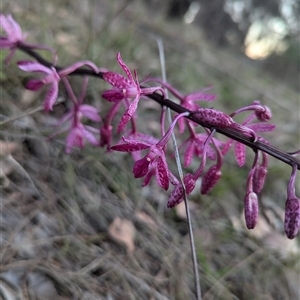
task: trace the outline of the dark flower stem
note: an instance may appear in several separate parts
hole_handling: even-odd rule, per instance
[[[254,153],[259,150],[291,166],[297,166],[297,169],[300,170],[300,161],[293,156],[293,155],[279,149],[261,140],[253,141],[253,138],[241,133],[234,129],[226,128],[221,128],[213,127],[195,116],[192,112],[183,107],[168,99],[163,99],[163,96],[158,93],[154,93],[146,96],[155,101],[161,105],[161,106],[165,106],[178,113],[190,112],[190,114],[187,118],[202,126],[211,130],[214,129],[219,133],[239,142],[253,149]],[[34,58],[40,63],[48,67],[53,67],[52,63],[46,60],[35,51],[26,47],[27,46],[19,45],[18,49],[26,53],[30,56]],[[101,72],[97,74],[91,70],[84,68],[80,68],[69,74],[70,75],[86,75],[96,77],[103,79],[103,75]],[[54,66],[58,72],[64,68],[59,66]]]

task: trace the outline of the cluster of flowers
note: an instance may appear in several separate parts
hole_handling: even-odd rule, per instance
[[[144,178],[143,186],[147,186],[153,176],[156,181],[164,190],[168,190],[170,184],[174,186],[166,206],[173,207],[183,201],[184,191],[182,184],[168,167],[166,155],[168,146],[168,142],[177,123],[179,133],[187,132],[188,137],[179,148],[183,153],[185,167],[189,166],[194,158],[200,158],[200,165],[194,173],[189,173],[184,176],[185,191],[188,196],[194,189],[197,181],[201,176],[201,194],[206,194],[215,186],[221,176],[221,169],[225,155],[232,146],[238,166],[243,166],[245,162],[246,147],[243,143],[230,139],[224,143],[213,136],[217,129],[231,129],[253,139],[253,142],[260,141],[269,143],[256,133],[263,132],[271,132],[276,126],[267,122],[272,118],[270,109],[258,101],[254,101],[251,105],[241,108],[229,115],[217,110],[209,108],[203,108],[196,103],[200,101],[215,101],[216,95],[209,93],[210,87],[183,95],[169,84],[158,78],[147,78],[141,83],[151,82],[158,86],[150,87],[144,87],[140,85],[136,71],[132,74],[118,52],[117,60],[127,77],[100,67],[89,61],[80,61],[68,67],[63,68],[55,66],[57,58],[55,50],[43,45],[33,45],[25,42],[26,37],[22,32],[20,27],[10,15],[0,15],[0,25],[6,34],[5,38],[0,36],[0,48],[10,50],[4,61],[7,65],[17,49],[39,49],[49,50],[53,55],[53,63],[43,63],[31,60],[24,60],[17,63],[19,68],[26,72],[37,72],[42,74],[41,78],[29,80],[25,88],[35,91],[47,85],[48,89],[44,101],[44,107],[46,111],[51,111],[57,100],[60,82],[64,84],[72,105],[71,110],[60,119],[57,125],[69,124],[66,142],[66,152],[70,153],[73,147],[83,147],[86,140],[94,146],[106,147],[110,151],[131,152],[134,160],[133,173],[135,178]],[[166,100],[166,91],[170,92],[179,102],[185,112],[175,115],[171,125],[165,133],[164,122],[165,115],[163,110],[161,120],[161,140],[137,131],[137,116],[136,112],[140,98],[157,93]],[[83,87],[80,96],[76,97],[67,77],[78,69],[85,65],[113,87],[103,93],[102,97],[113,104],[105,117],[101,119],[97,109],[91,105],[83,104],[88,83],[88,72],[83,73]],[[253,229],[257,223],[258,215],[258,194],[262,191],[267,173],[268,157],[264,151],[256,150],[252,167],[248,175],[244,200],[245,221],[248,228]],[[292,173],[288,184],[284,226],[287,236],[292,239],[296,236],[300,228],[300,200],[295,194],[295,180],[298,166],[293,164]],[[129,122],[132,128],[124,133],[121,141],[112,146],[113,122],[122,105],[126,108],[117,128],[117,133],[123,133]],[[189,119],[190,115],[208,125],[202,134],[197,132],[199,125]],[[241,125],[232,119],[235,115],[246,111],[250,113]],[[99,128],[83,124],[85,118],[95,123],[100,123]],[[204,173],[207,158],[213,161],[213,165]],[[146,155],[142,157],[142,150],[147,150]]]

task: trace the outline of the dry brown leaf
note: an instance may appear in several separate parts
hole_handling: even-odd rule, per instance
[[[128,253],[132,253],[133,252],[135,247],[134,244],[135,232],[135,228],[133,224],[130,220],[124,219],[119,218],[121,217],[116,217],[112,223],[110,225],[108,229],[109,236],[116,242],[120,244],[125,245],[126,248]]]
[[[0,156],[4,157],[10,154],[11,153],[15,152],[20,146],[20,144],[15,142],[11,142],[0,140]]]
[[[186,214],[186,210],[184,201],[183,201],[175,207],[176,214],[178,218],[182,220],[186,220],[187,219]]]
[[[11,174],[14,170],[13,166],[8,162],[4,160],[0,160],[0,172],[1,176],[7,176]]]
[[[157,229],[157,224],[154,219],[147,214],[141,211],[137,211],[135,214],[135,217],[140,221],[146,225],[147,225],[152,228]]]
[[[29,105],[32,105],[34,101],[37,97],[37,95],[36,91],[33,91],[24,89],[22,92],[21,97],[21,102],[24,106],[29,107],[31,106]]]

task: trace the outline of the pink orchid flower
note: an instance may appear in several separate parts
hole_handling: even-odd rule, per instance
[[[33,79],[29,81],[26,85],[27,89],[35,91],[39,89],[44,85],[50,85],[50,87],[46,94],[44,102],[44,108],[46,112],[52,110],[58,96],[59,84],[60,80],[77,69],[85,65],[89,67],[96,73],[100,72],[99,71],[98,67],[91,62],[87,61],[81,61],[74,64],[66,68],[62,69],[58,71],[53,67],[49,68],[37,62],[28,60],[20,61],[19,60],[18,65],[20,69],[26,72],[38,72],[46,75],[41,79]]]
[[[195,132],[190,135],[190,136],[180,147],[180,149],[184,149],[184,166],[186,167],[190,165],[194,156],[198,157],[202,157],[203,151],[203,145],[207,138],[207,134],[203,133],[196,134]],[[207,145],[206,149],[207,153],[206,154],[209,159],[213,160],[217,159],[216,158],[215,150],[209,145]],[[215,138],[211,138],[215,141],[214,142],[218,147],[222,147],[224,143]]]
[[[8,64],[15,52],[18,47],[24,47],[30,49],[39,49],[46,50],[50,51],[53,55],[55,64],[57,58],[56,51],[52,48],[45,45],[39,45],[41,44],[36,45],[27,43],[25,41],[27,35],[22,33],[21,27],[19,25],[12,17],[11,15],[6,15],[0,14],[0,26],[5,32],[7,36],[4,37],[0,36],[0,49],[9,49],[10,51],[8,55],[4,60],[4,64]]]
[[[139,140],[127,139],[123,136],[122,138],[125,143],[116,145],[111,147],[112,150],[124,152],[134,152],[149,149],[145,157],[136,161],[133,168],[134,178],[140,178],[145,176],[144,186],[150,182],[150,178],[154,175],[156,175],[156,180],[159,185],[166,190],[168,190],[170,178],[170,172],[167,163],[165,153],[165,147],[170,138],[175,126],[176,122],[182,117],[188,116],[190,114],[185,112],[176,116],[167,132],[166,133],[159,142],[155,143],[148,142]]]
[[[118,126],[118,132],[121,132],[134,114],[137,108],[141,96],[152,94],[157,91],[161,91],[164,96],[164,90],[160,87],[153,87],[141,88],[138,79],[136,71],[134,69],[134,76],[132,74],[127,66],[122,59],[120,53],[117,54],[117,60],[121,68],[123,69],[127,76],[127,78],[117,73],[109,71],[103,73],[104,80],[111,84],[114,89],[105,91],[102,95],[103,98],[111,102],[118,102],[124,99],[127,101],[134,99],[129,105]]]
[[[64,83],[69,96],[72,102],[73,106],[69,112],[62,117],[56,126],[60,126],[64,124],[68,121],[71,121],[71,126],[56,133],[52,135],[52,137],[67,130],[71,130],[70,131],[66,139],[66,153],[70,153],[73,147],[83,148],[86,139],[90,144],[95,146],[99,146],[99,142],[95,136],[97,134],[99,134],[99,130],[93,127],[83,124],[82,120],[84,117],[94,122],[100,122],[101,119],[96,108],[90,105],[83,104],[84,97],[86,93],[88,78],[84,77],[83,88],[78,100],[75,95],[67,78],[62,79]]]
[[[140,178],[145,176],[149,173],[152,175],[154,175],[153,169],[156,171],[156,179],[158,184],[166,190],[168,189],[169,185],[169,172],[165,155],[164,150],[164,146],[159,143],[155,144],[152,144],[138,140],[133,140],[127,139],[123,137],[125,144],[121,144],[117,145],[111,147],[112,150],[124,152],[132,152],[144,150],[149,149],[148,153],[145,157],[141,159],[136,161],[133,168],[134,178]],[[147,178],[148,183],[149,182],[149,178]]]
[[[91,119],[91,114],[94,114],[96,116],[92,119],[100,121],[100,117],[99,119],[94,118],[99,114],[96,114],[96,109],[88,105],[80,105],[70,113],[69,117],[72,121],[71,129],[66,139],[66,153],[70,153],[73,147],[83,148],[85,140],[96,147],[99,143],[94,134],[98,133],[97,129],[87,125],[83,125],[81,120],[83,116]]]

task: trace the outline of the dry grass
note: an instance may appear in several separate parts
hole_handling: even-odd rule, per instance
[[[192,269],[186,223],[182,219],[180,210],[165,210],[167,196],[155,184],[141,190],[139,182],[133,180],[131,158],[117,153],[108,154],[102,149],[87,148],[82,151],[76,150],[70,156],[64,153],[64,137],[46,140],[52,130],[53,118],[61,113],[63,108],[59,105],[53,116],[37,112],[4,124],[1,129],[1,240],[0,295],[6,299],[193,299],[194,293]],[[118,70],[115,57],[117,51],[121,51],[123,59],[133,68],[137,68],[141,77],[160,74],[158,51],[152,35],[161,35],[166,50],[168,79],[185,93],[212,83],[220,97],[214,106],[229,111],[260,97],[272,108],[280,135],[271,135],[271,140],[279,147],[289,150],[298,147],[299,105],[296,94],[230,53],[216,49],[205,41],[198,30],[186,27],[178,22],[166,22],[158,11],[149,11],[138,1],[85,1],[2,1],[3,13],[13,13],[14,17],[29,34],[29,40],[48,44],[59,49],[60,64],[67,64],[80,59],[90,59],[98,65]],[[268,179],[262,197],[262,212],[258,227],[250,232],[245,230],[241,215],[247,169],[240,169],[229,159],[225,162],[223,179],[210,196],[200,197],[197,193],[191,196],[200,273],[204,299],[297,299],[299,295],[299,237],[294,241],[287,240],[282,233],[282,222],[286,185],[290,169],[272,160]],[[17,70],[13,63],[3,68],[1,78],[1,119],[13,118],[40,104],[43,94],[26,92],[21,84],[27,75]],[[92,78],[88,93],[88,101],[103,110],[107,109],[100,96],[105,84]],[[148,102],[141,128],[156,132],[157,126],[155,119],[157,107]],[[17,58],[25,57],[20,53]]]

